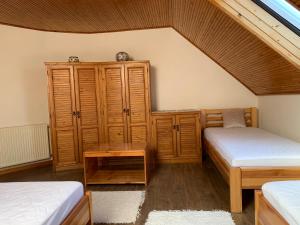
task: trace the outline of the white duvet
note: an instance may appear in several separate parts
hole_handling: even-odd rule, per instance
[[[262,186],[262,191],[264,196],[270,203],[290,225],[300,225],[300,181],[280,181],[276,182],[267,183]]]
[[[81,183],[77,182],[13,182],[11,183],[0,183],[0,225],[59,225],[67,216],[78,202],[79,202],[83,195],[83,187]]]
[[[300,143],[287,139],[258,128],[209,128],[205,129],[205,137],[216,149],[229,164],[233,167],[249,167],[254,166],[258,167],[271,166],[300,166]]]

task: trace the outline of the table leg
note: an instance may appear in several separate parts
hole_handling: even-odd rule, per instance
[[[148,161],[147,152],[148,151],[145,151],[144,158],[144,166],[145,180],[145,186],[147,186],[148,182],[148,164],[147,159]]]
[[[84,162],[84,186],[86,189],[87,185],[87,177],[88,163],[88,158],[84,157],[83,164]]]

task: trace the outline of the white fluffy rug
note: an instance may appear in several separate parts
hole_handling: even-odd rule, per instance
[[[147,221],[145,225],[232,225],[236,224],[233,221],[230,213],[223,211],[152,211],[149,215]]]
[[[140,208],[144,201],[145,195],[145,191],[116,191],[110,192],[92,192],[93,214],[94,223],[134,223],[139,213]]]

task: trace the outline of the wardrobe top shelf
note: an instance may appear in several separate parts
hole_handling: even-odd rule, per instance
[[[87,62],[89,61],[81,62],[45,62],[45,65],[81,65],[90,64],[88,65],[93,64],[124,64],[131,63],[129,64],[136,63],[150,63],[150,61],[148,60],[141,60],[139,61],[109,61],[105,62],[101,61],[97,62]]]
[[[158,115],[166,113],[173,113],[177,114],[184,113],[198,113],[202,112],[198,109],[184,109],[182,110],[164,110],[154,111],[153,110],[152,115]]]

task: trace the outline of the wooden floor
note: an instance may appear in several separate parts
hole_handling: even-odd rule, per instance
[[[143,225],[147,217],[148,213],[152,210],[223,210],[229,210],[229,192],[228,187],[218,172],[210,161],[205,161],[203,168],[196,164],[186,164],[160,165],[152,175],[151,181],[147,188],[145,202],[142,209],[140,218],[136,221],[136,225]],[[0,182],[17,181],[58,181],[69,180],[82,181],[82,171],[63,172],[53,173],[51,167],[47,167],[34,170],[21,172],[0,177]],[[253,191],[248,191],[243,193],[245,199],[244,204],[244,210],[243,214],[232,215],[237,225],[254,225],[254,207],[253,200],[254,198]],[[100,190],[104,191],[113,190],[143,190],[146,188],[142,185],[95,185],[88,188],[91,190]]]

